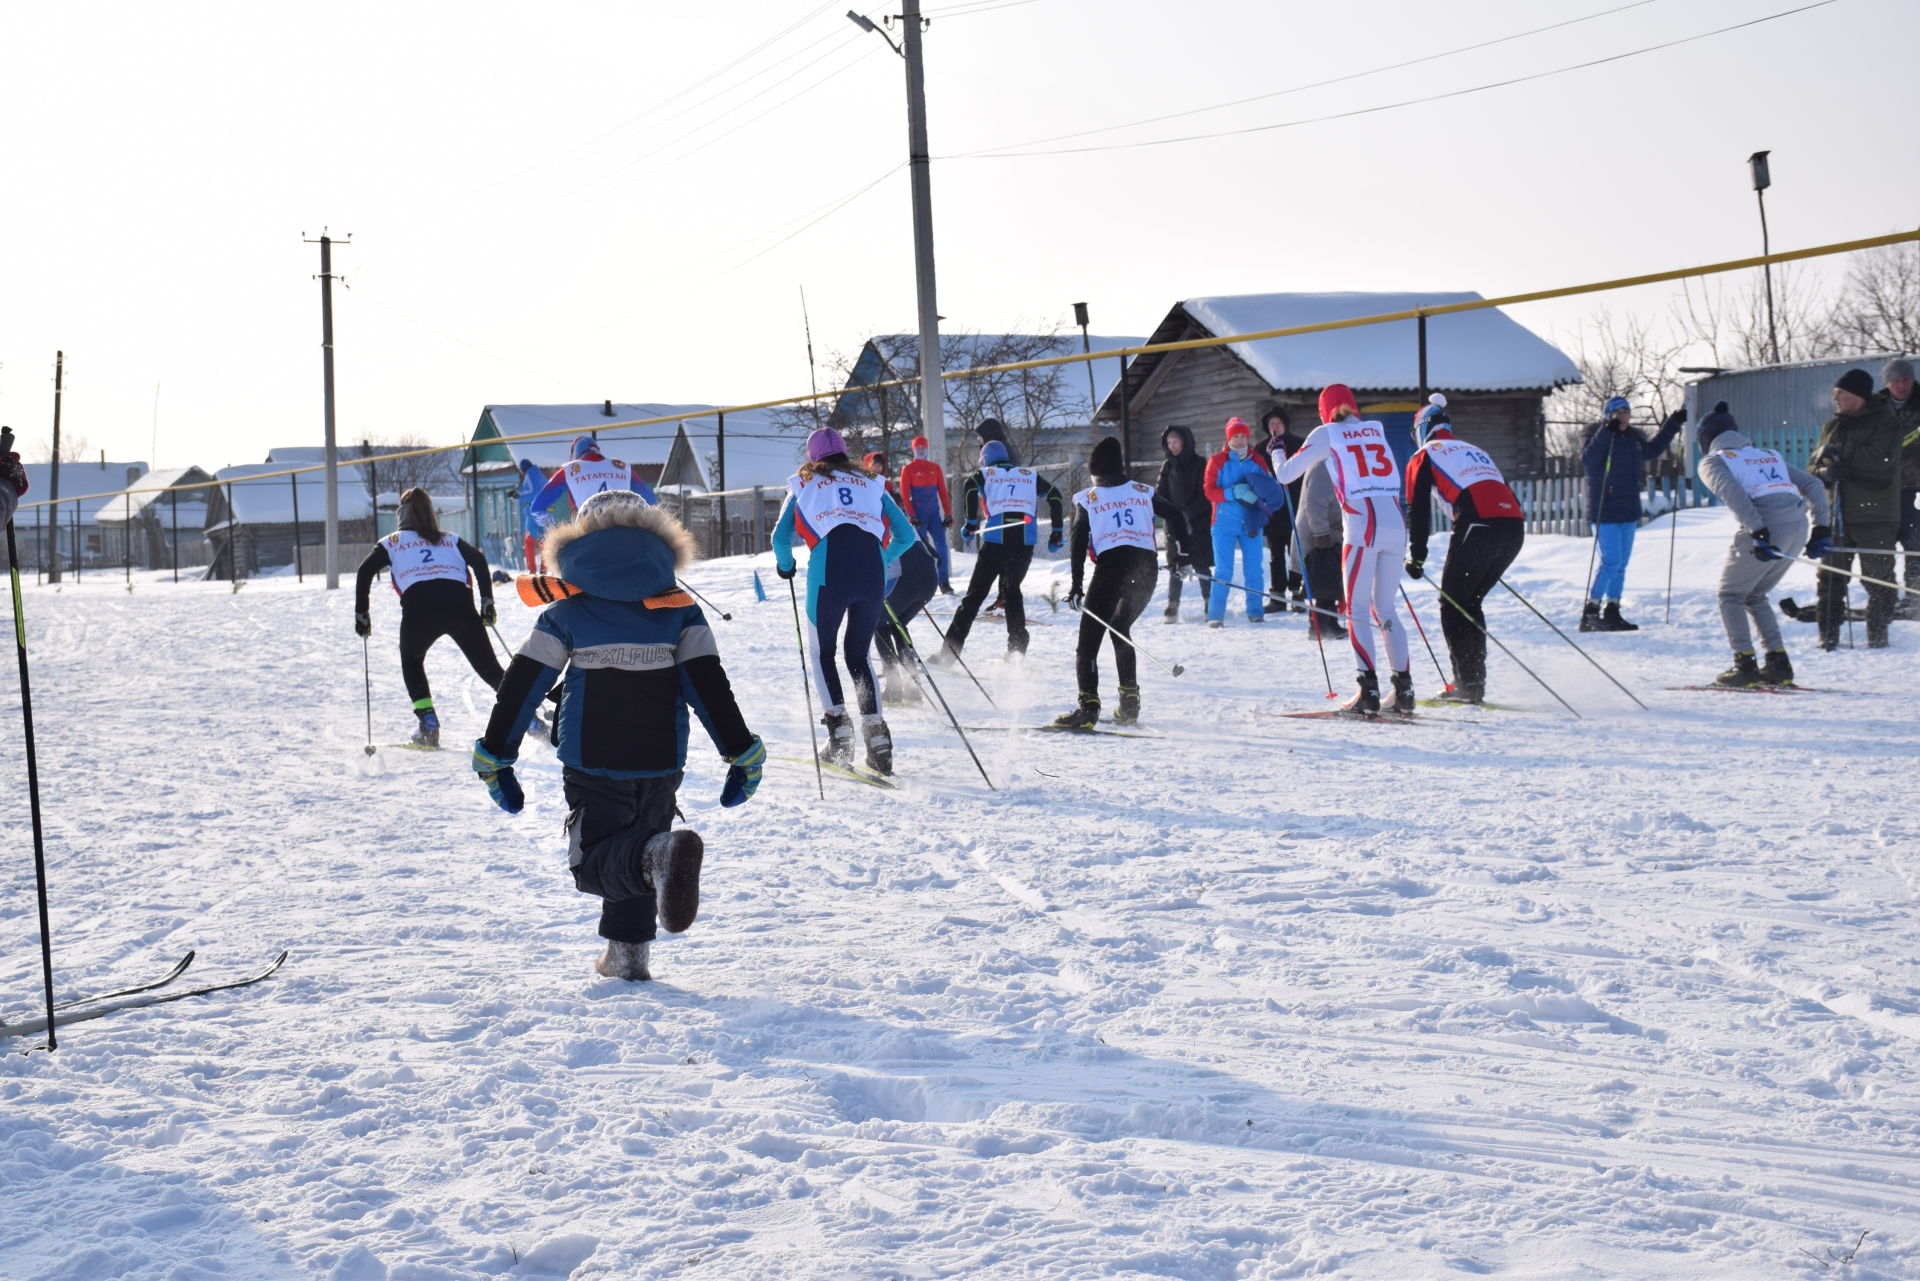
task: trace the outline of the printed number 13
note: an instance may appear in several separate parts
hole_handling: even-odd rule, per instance
[[[1363,444],[1350,444],[1345,447],[1353,455],[1357,473],[1362,478],[1372,475],[1386,476],[1394,474],[1394,464],[1385,446],[1379,443],[1370,442]]]

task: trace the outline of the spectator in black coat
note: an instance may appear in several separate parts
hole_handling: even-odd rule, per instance
[[[1301,481],[1286,486],[1292,506],[1283,506],[1272,514],[1265,528],[1271,568],[1270,589],[1276,597],[1284,594],[1291,598],[1291,608],[1300,613],[1305,609],[1302,575],[1296,550],[1293,546],[1294,510],[1299,504]],[[1289,415],[1283,406],[1274,405],[1264,412],[1260,420],[1263,435],[1259,447],[1277,470],[1281,462],[1304,445],[1304,438],[1291,432]],[[1287,568],[1290,554],[1296,558],[1295,567],[1290,573]]]
[[[1183,513],[1189,533],[1188,546],[1193,567],[1203,573],[1212,573],[1211,541],[1206,534],[1212,523],[1212,505],[1204,490],[1206,459],[1198,452],[1191,429],[1182,425],[1172,425],[1163,432],[1162,443],[1166,456],[1156,485],[1157,493]],[[1178,621],[1181,579],[1170,575],[1165,621]]]

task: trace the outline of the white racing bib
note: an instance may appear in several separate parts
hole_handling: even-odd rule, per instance
[[[437,542],[431,542],[412,530],[400,530],[380,540],[389,555],[391,579],[396,592],[402,594],[416,583],[441,579],[469,582],[466,562],[458,549],[456,535],[446,534]]]
[[[631,469],[624,461],[611,459],[591,460],[581,459],[566,463],[564,474],[569,493],[576,511],[590,498],[596,494],[610,490],[627,490],[631,488]]]
[[[808,482],[797,475],[789,479],[789,490],[795,502],[797,522],[810,548],[837,526],[851,524],[879,539],[885,538],[886,526],[883,510],[884,486],[880,479],[866,476],[821,473]]]
[[[1438,439],[1429,442],[1425,448],[1431,462],[1438,467],[1458,489],[1465,490],[1476,484],[1489,481],[1504,484],[1504,478],[1497,466],[1484,451],[1464,441],[1456,439]]]
[[[1777,451],[1750,447],[1720,451],[1720,455],[1731,473],[1751,499],[1782,494],[1799,495],[1799,489],[1792,481],[1782,458]]]
[[[987,466],[982,469],[984,507],[988,517],[1007,515],[1034,516],[1038,509],[1037,480],[1035,473],[1029,469]]]
[[[1377,421],[1348,419],[1325,427],[1331,451],[1330,466],[1337,491],[1345,506],[1352,508],[1360,500],[1371,498],[1398,501],[1401,491],[1399,471],[1381,425]]]
[[[1153,487],[1133,481],[1116,487],[1091,487],[1076,494],[1073,501],[1088,514],[1091,552],[1094,558],[1115,547],[1130,546],[1155,551],[1153,523]]]

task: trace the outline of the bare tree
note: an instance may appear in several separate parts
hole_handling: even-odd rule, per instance
[[[1618,395],[1633,403],[1637,417],[1660,421],[1684,402],[1684,384],[1676,368],[1689,343],[1659,333],[1653,320],[1632,316],[1618,317],[1603,308],[1584,328],[1574,345],[1574,359],[1584,381],[1557,389],[1546,402],[1548,456],[1577,456],[1584,442],[1588,427],[1602,418],[1606,401]]]
[[[462,494],[466,486],[458,472],[457,453],[446,451],[359,465],[361,480],[377,509],[380,494],[400,495],[410,488],[420,487],[437,496]],[[406,434],[382,442],[362,441],[359,448],[362,458],[429,449],[432,443],[420,435]]]
[[[62,432],[60,443],[60,461],[64,463],[82,462],[95,452],[87,437],[79,433],[68,430]],[[28,459],[36,463],[47,463],[53,461],[53,451],[52,438],[50,434],[41,438]]]
[[[1840,354],[1920,353],[1920,244],[1907,243],[1862,252],[1853,256],[1831,312],[1830,322]]]
[[[1763,277],[1750,278],[1730,291],[1724,282],[1683,283],[1682,299],[1672,308],[1675,327],[1690,343],[1706,347],[1710,364],[1724,368],[1743,368],[1774,364],[1773,339],[1778,334],[1778,363],[1821,359],[1839,353],[1832,309],[1818,276],[1783,263],[1775,273],[1772,325],[1769,321],[1767,293]]]

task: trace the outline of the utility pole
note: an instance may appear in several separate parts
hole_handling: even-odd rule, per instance
[[[340,558],[339,533],[338,462],[336,435],[334,374],[334,348],[331,303],[331,248],[334,240],[324,231],[318,241],[321,257],[321,297],[322,303],[325,487],[324,541],[325,545],[325,585],[327,590],[337,590],[339,586]],[[339,243],[350,243],[350,237]],[[305,243],[317,243],[309,238]]]
[[[918,322],[922,428],[929,442],[929,456],[947,467],[944,421],[930,187],[930,154],[927,125],[922,37],[924,23],[919,0],[903,0],[903,45],[897,45],[870,20],[850,9],[847,15],[859,28],[881,35],[905,60]]]
[[[1764,192],[1770,185],[1769,151],[1758,151],[1749,157],[1750,174],[1758,202],[1763,242],[1763,257],[1770,254],[1769,240],[1764,203]],[[1770,263],[1765,263],[1764,270],[1769,332],[1771,363],[1777,365],[1780,360],[1775,319],[1773,290]]]
[[[59,495],[59,468],[61,453],[61,422],[63,383],[64,351],[57,351],[54,406],[52,432],[52,451],[49,487],[50,495],[49,524],[53,532],[47,582],[58,584],[61,580],[59,541],[58,499]]]

